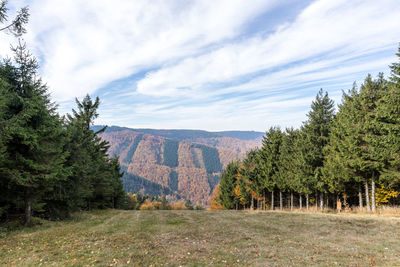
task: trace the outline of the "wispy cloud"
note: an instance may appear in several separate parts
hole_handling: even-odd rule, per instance
[[[89,1],[20,0],[13,2],[15,6],[30,4],[32,16],[26,40],[40,60],[44,79],[49,85],[53,97],[61,103],[60,110],[64,111],[70,108],[74,97],[82,97],[85,93],[100,94],[102,101],[100,123],[137,127],[172,128],[198,128],[211,130],[240,129],[266,130],[270,125],[299,126],[303,120],[310,104],[318,89],[324,86],[336,101],[340,101],[340,90],[349,88],[354,80],[362,80],[368,72],[375,74],[381,71],[387,71],[387,67],[393,60],[400,37],[400,7],[397,0],[368,0],[264,1],[219,0],[213,1],[164,1],[160,0],[144,1],[107,0]],[[0,54],[5,54],[7,40],[0,40]]]
[[[392,9],[396,1],[348,1],[323,1],[316,2],[304,10],[293,23],[284,26],[273,34],[266,36],[259,36],[236,43],[229,44],[205,54],[183,60],[176,64],[147,74],[145,78],[138,82],[138,92],[158,96],[165,96],[178,94],[180,90],[187,93],[188,88],[195,91],[210,83],[229,82],[243,76],[274,68],[284,67],[289,64],[296,64],[298,68],[304,68],[304,64],[296,62],[308,59],[312,60],[314,65],[318,65],[319,61],[323,60],[325,64],[329,64],[329,59],[335,63],[335,68],[340,68],[340,64],[345,61],[354,58],[354,54],[365,55],[371,50],[382,49],[397,42],[400,35],[400,28],[396,22],[400,22],[400,8]],[[341,57],[342,62],[338,62],[337,56]],[[312,70],[318,73],[318,68]],[[354,72],[358,71],[355,67]]]
[[[82,96],[82,92],[92,93],[114,80],[125,77],[148,68],[152,68],[172,63],[188,56],[193,56],[199,53],[208,46],[215,45],[238,35],[243,24],[267,9],[274,6],[274,1],[253,1],[251,5],[243,1],[236,0],[222,1],[216,1],[211,5],[205,1],[126,1],[122,0],[112,1],[68,1],[38,0],[30,3],[32,16],[28,40],[34,47],[36,52],[41,57],[44,77],[52,89],[54,96],[58,99],[66,99],[77,96]]]

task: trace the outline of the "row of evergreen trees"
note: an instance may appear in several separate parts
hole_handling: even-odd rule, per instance
[[[29,225],[32,213],[52,218],[63,218],[68,216],[72,211],[96,208],[114,208],[121,207],[125,202],[125,195],[122,186],[119,162],[116,158],[109,158],[107,154],[108,144],[99,137],[90,128],[98,114],[99,99],[93,100],[87,95],[81,102],[77,100],[78,109],[72,111],[72,115],[61,117],[56,111],[56,105],[50,101],[47,87],[38,76],[38,65],[36,59],[30,55],[24,44],[20,44],[13,49],[15,56],[14,60],[5,60],[0,63],[0,219],[4,220],[10,217],[25,214],[25,222]]]
[[[400,63],[395,63],[390,66],[391,74],[388,80],[381,74],[374,80],[369,74],[359,89],[355,84],[347,93],[343,92],[342,102],[335,115],[334,102],[321,89],[312,103],[308,118],[299,129],[287,129],[283,131],[277,127],[272,127],[267,131],[260,149],[250,151],[244,160],[230,163],[222,174],[220,185],[220,202],[226,209],[250,207],[264,209],[267,202],[272,210],[276,203],[274,199],[279,195],[279,205],[282,210],[285,195],[289,207],[293,208],[295,198],[302,209],[304,198],[307,210],[311,201],[322,209],[326,206],[334,207],[338,200],[342,199],[346,205],[359,205],[360,209],[365,205],[368,210],[376,211],[376,190],[383,192],[400,191]],[[400,47],[397,56],[400,58]]]

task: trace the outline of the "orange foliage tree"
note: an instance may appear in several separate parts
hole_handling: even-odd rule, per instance
[[[219,183],[214,189],[211,196],[211,209],[214,210],[220,210],[224,209],[220,202],[220,195],[221,193]]]

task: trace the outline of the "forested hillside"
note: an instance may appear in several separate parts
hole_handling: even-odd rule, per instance
[[[211,192],[218,183],[223,168],[231,161],[243,158],[249,150],[261,145],[261,139],[262,133],[256,132],[227,132],[228,136],[224,136],[225,132],[210,132],[194,130],[164,130],[142,129],[131,129],[122,127],[110,126],[100,136],[110,144],[109,155],[118,156],[121,165],[127,174],[123,178],[124,188],[127,192],[157,195],[168,195],[170,200],[189,199],[196,204],[209,206]],[[93,130],[101,129],[103,126],[92,126]],[[232,135],[239,136],[244,139],[232,137]]]
[[[335,114],[334,103],[322,89],[318,93],[307,116],[308,120],[304,122],[300,129],[281,129],[275,126],[269,129],[263,139],[261,148],[249,152],[244,160],[231,162],[223,172],[216,202],[229,209],[249,208],[272,209],[277,205],[281,210],[284,206],[291,209],[295,206],[308,209],[311,204],[318,209],[341,207],[347,209],[354,206],[360,209],[375,212],[377,207],[386,204],[399,204],[400,186],[400,48],[399,46],[398,61],[390,66],[391,73],[387,80],[381,72],[374,80],[369,74],[359,88],[355,83],[351,89],[343,93],[342,102]]]

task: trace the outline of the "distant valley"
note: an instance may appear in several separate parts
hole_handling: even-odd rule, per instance
[[[128,192],[155,195],[167,195],[169,199],[176,201],[183,199],[189,199],[197,205],[209,206],[210,196],[214,188],[219,182],[222,169],[230,162],[234,160],[244,158],[246,152],[253,148],[260,146],[263,132],[245,131],[209,132],[198,130],[166,130],[144,129],[133,129],[115,126],[107,127],[105,132],[101,134],[102,138],[110,143],[109,155],[118,157],[122,168],[125,173],[123,180],[124,189]],[[93,126],[92,129],[97,132],[102,126]]]

